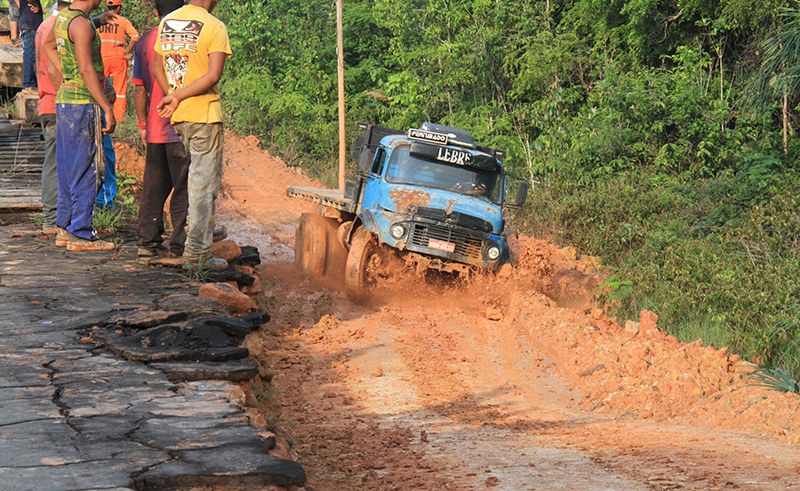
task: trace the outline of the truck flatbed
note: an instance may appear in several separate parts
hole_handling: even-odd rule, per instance
[[[287,196],[294,199],[298,199],[311,202],[319,205],[323,207],[327,207],[334,208],[341,211],[350,211],[352,204],[351,200],[344,197],[344,192],[340,190],[291,186],[287,190]]]

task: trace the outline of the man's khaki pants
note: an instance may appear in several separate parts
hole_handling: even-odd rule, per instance
[[[183,257],[187,260],[197,262],[208,257],[213,238],[215,201],[220,188],[222,171],[224,134],[222,123],[198,123],[183,122],[173,125],[191,158],[188,177],[188,199],[189,203],[187,223],[187,235]]]

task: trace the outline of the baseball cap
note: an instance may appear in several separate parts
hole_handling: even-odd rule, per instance
[[[109,8],[113,7],[122,6],[122,4],[121,0],[107,0],[106,3],[107,7]]]

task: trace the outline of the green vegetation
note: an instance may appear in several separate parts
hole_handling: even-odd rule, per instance
[[[115,209],[101,207],[97,206],[94,210],[92,225],[98,231],[106,233],[112,233],[116,231],[118,224],[123,217],[123,213],[121,210],[114,208]]]
[[[800,179],[797,162],[800,146],[794,133],[798,112],[798,4],[793,0],[766,0],[757,4],[735,0],[592,0],[512,2],[419,0],[409,2],[345,0],[345,57],[348,124],[363,120],[406,129],[426,120],[464,127],[486,144],[507,149],[510,170],[537,183],[520,220],[528,231],[601,257],[613,277],[600,300],[619,318],[637,318],[640,308],[656,311],[661,328],[687,342],[702,336],[707,345],[725,346],[760,364],[800,376],[800,314]],[[215,13],[228,24],[234,55],[226,64],[221,90],[232,130],[257,136],[271,150],[331,186],[336,181],[337,135],[335,14],[333,2],[316,0],[244,0],[220,3]],[[152,24],[146,0],[127,15]]]
[[[747,375],[747,377],[754,382],[747,385],[761,387],[782,392],[787,392],[796,394],[800,392],[800,384],[793,379],[791,374],[780,367],[772,369],[760,367]]]

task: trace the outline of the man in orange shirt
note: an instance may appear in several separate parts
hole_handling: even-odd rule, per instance
[[[98,28],[98,32],[102,43],[101,48],[105,75],[112,79],[116,94],[116,101],[114,105],[114,113],[117,123],[123,123],[126,107],[126,97],[128,81],[127,73],[128,65],[128,57],[139,37],[138,33],[129,20],[120,15],[122,5],[121,0],[106,0],[108,10],[117,14],[116,18],[107,24]],[[126,48],[125,42],[126,35],[131,39]]]

